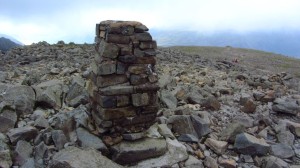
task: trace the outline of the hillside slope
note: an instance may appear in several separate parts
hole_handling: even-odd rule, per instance
[[[176,49],[185,53],[190,54],[198,55],[205,58],[213,59],[219,61],[226,60],[232,62],[236,59],[238,64],[248,69],[254,70],[256,71],[277,73],[284,72],[292,73],[295,77],[300,78],[300,69],[299,67],[300,63],[300,59],[298,59],[281,55],[257,50],[228,47],[209,47],[187,46],[176,46],[174,47],[169,47],[172,49]]]
[[[210,33],[198,31],[174,31],[152,30],[153,37],[157,40],[159,46],[213,46],[217,46],[221,47],[230,46],[240,48],[249,48],[259,50],[267,51],[284,55],[296,57],[300,57],[300,51],[299,47],[300,41],[300,31],[294,31],[288,32],[284,31],[256,32],[242,33],[229,31],[217,32],[210,32]]]
[[[21,45],[17,44],[9,39],[2,37],[0,37],[0,50],[4,52],[6,52],[11,49],[11,48],[20,46]]]

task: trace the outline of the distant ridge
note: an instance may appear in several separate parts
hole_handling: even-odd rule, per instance
[[[9,39],[4,37],[0,37],[0,50],[5,53],[6,52],[12,48],[15,47],[21,46],[21,45],[14,42]]]
[[[11,36],[5,34],[1,34],[0,32],[0,37],[5,37],[3,38],[9,39],[15,43],[20,45],[24,45],[24,44]]]
[[[197,31],[193,31],[159,30],[152,29],[150,31],[154,39],[157,40],[159,46],[216,46],[222,47],[229,46],[240,48],[246,48],[259,50],[271,52],[284,55],[289,56],[300,58],[300,31],[269,31],[241,33],[232,31],[224,31],[208,33],[201,33],[201,30]]]

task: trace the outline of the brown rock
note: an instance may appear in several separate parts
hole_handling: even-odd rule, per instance
[[[148,57],[137,57],[136,62],[136,64],[156,64],[156,58],[154,56],[150,56]]]
[[[222,153],[223,155],[226,150],[228,145],[228,142],[224,141],[221,141],[215,140],[211,138],[207,138],[205,142],[205,145],[209,147],[211,149],[216,153],[221,155]]]
[[[248,99],[244,104],[242,108],[241,107],[241,111],[245,112],[246,113],[254,113],[256,109],[256,104],[250,99]]]
[[[196,149],[195,154],[199,159],[204,159],[205,157],[202,151],[201,150],[197,150]]]
[[[139,93],[135,94],[132,94],[132,101],[133,105],[137,107],[141,106],[145,106],[149,104],[149,95],[146,93]]]
[[[131,85],[139,85],[144,84],[148,82],[147,75],[143,74],[145,75],[131,75],[130,77],[130,81]]]
[[[132,65],[128,67],[128,71],[133,74],[146,74],[150,70],[147,65]]]
[[[157,44],[156,41],[152,41],[150,42],[140,42],[139,48],[140,47],[142,49],[156,49],[157,48]]]
[[[128,79],[126,75],[122,75],[112,74],[113,75],[105,76],[98,76],[96,79],[96,86],[101,88],[104,87],[110,86],[113,85],[120,84],[128,82]]]
[[[132,117],[136,115],[135,108],[130,106],[129,107],[113,108],[107,109],[100,107],[98,107],[98,111],[103,120],[109,120],[116,119],[124,117]]]
[[[225,168],[236,168],[237,164],[235,160],[231,159],[221,159],[219,162],[220,166],[221,166]]]
[[[130,40],[130,37],[129,36],[125,36],[116,34],[108,34],[106,38],[107,42],[111,43],[124,44],[129,44]]]
[[[141,41],[145,42],[152,41],[152,36],[149,34],[151,33],[145,32],[141,33],[137,33],[130,37],[134,40]]]
[[[101,94],[106,95],[117,95],[130,94],[135,93],[134,91],[134,87],[132,86],[127,86],[118,85],[114,86],[110,86],[105,88],[101,88],[99,91]]]
[[[122,96],[117,96],[117,106],[119,107],[128,106],[130,103],[130,97],[126,95],[120,95]]]

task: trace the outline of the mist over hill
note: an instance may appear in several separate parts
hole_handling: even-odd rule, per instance
[[[266,32],[262,31],[256,32],[241,33],[230,31],[225,31],[210,33],[201,33],[194,31],[176,31],[151,29],[150,31],[153,37],[153,38],[157,40],[159,46],[221,46],[229,46],[241,48],[247,48],[261,50],[271,52],[288,56],[296,57],[300,58],[300,31],[274,31]]]
[[[2,52],[6,52],[12,48],[14,47],[21,46],[21,45],[16,43],[9,39],[4,37],[0,37],[0,49]]]

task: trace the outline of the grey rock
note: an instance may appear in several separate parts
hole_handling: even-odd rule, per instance
[[[254,91],[253,94],[254,99],[258,101],[262,99],[265,95],[264,93],[258,91]]]
[[[77,137],[78,137],[78,141],[80,146],[86,148],[93,148],[101,151],[102,152],[108,152],[108,150],[107,148],[100,138],[90,133],[86,130],[80,127],[76,129]]]
[[[6,133],[9,129],[15,128],[14,127],[17,121],[17,114],[14,108],[11,107],[8,103],[2,102],[0,104],[0,132]]]
[[[194,115],[191,115],[191,121],[196,132],[199,138],[203,137],[204,136],[205,136],[211,132],[210,125],[210,123],[203,119],[198,116]]]
[[[7,143],[2,140],[0,140],[0,151],[5,150],[9,150],[9,145],[8,147]]]
[[[240,98],[239,103],[241,104],[239,105],[243,105],[249,100],[251,100],[251,95],[250,95],[246,93],[242,92]]]
[[[204,165],[207,167],[212,168],[218,168],[218,166],[217,161],[213,158],[209,156],[207,156],[204,161]]]
[[[77,76],[73,78],[72,84],[70,87],[69,91],[68,91],[66,96],[65,101],[68,106],[76,107],[80,105],[80,104],[84,104],[83,105],[88,103],[89,97],[87,90],[85,88],[85,83],[82,77]]]
[[[36,92],[36,100],[39,106],[43,106],[53,108],[57,110],[61,108],[62,106],[63,85],[62,81],[56,80],[51,80],[38,84],[40,85],[34,86],[34,88]]]
[[[112,153],[113,151],[112,160],[120,164],[126,164],[135,163],[142,160],[160,156],[164,154],[165,153],[167,149],[167,145],[165,140],[163,139],[156,139],[146,138],[148,139],[143,139],[138,141],[132,142],[128,142],[124,141],[118,144],[111,147]]]
[[[143,132],[139,132],[135,133],[130,133],[122,134],[122,136],[124,140],[133,141],[144,138],[145,137],[145,133]]]
[[[51,130],[52,138],[52,139],[57,149],[59,150],[63,149],[64,145],[68,142],[66,137],[63,131],[61,130],[53,130],[52,132]]]
[[[188,168],[204,168],[204,166],[201,160],[199,160],[193,156],[191,155],[190,154],[187,160],[186,159],[184,166]]]
[[[34,158],[35,160],[39,160],[44,158],[45,154],[48,149],[44,142],[40,142],[37,146],[34,147],[34,151],[35,155],[34,153]]]
[[[89,122],[89,116],[86,114],[88,113],[86,107],[82,105],[80,105],[80,106],[73,110],[67,113],[59,113],[49,121],[50,125],[55,129],[63,129],[67,137],[69,137],[69,134],[73,134],[75,130],[75,128],[81,126],[87,128],[89,128],[88,124]]]
[[[240,157],[242,160],[243,161],[247,163],[253,163],[254,161],[252,157],[250,156],[252,155],[245,155],[241,154]]]
[[[10,155],[10,150],[0,150],[0,167],[3,168],[9,168],[11,167],[13,163],[12,162],[11,153]]]
[[[44,116],[39,116],[34,122],[34,126],[38,128],[48,128],[49,126],[48,120],[43,117]]]
[[[211,96],[207,98],[205,98],[205,99],[200,105],[206,108],[207,109],[215,110],[216,111],[220,109],[221,105],[220,103],[215,97]]]
[[[29,159],[33,151],[33,147],[30,145],[31,144],[25,141],[21,140],[17,142],[16,147],[14,153],[15,153],[14,156],[14,165],[19,165],[19,166],[23,165],[26,161],[27,160]]]
[[[203,96],[200,94],[192,93],[187,97],[187,101],[191,104],[202,104],[202,103],[204,100]]]
[[[294,156],[295,154],[291,146],[289,146],[285,144],[274,144],[276,145],[271,145],[271,154],[282,159],[290,158]]]
[[[50,70],[50,74],[55,75],[57,75],[62,71],[58,68],[53,68]]]
[[[189,115],[172,115],[174,116],[170,116],[167,123],[172,125],[172,131],[176,134],[181,135],[185,134],[189,134],[193,135],[198,138],[198,136],[193,126],[193,124]]]
[[[242,133],[237,135],[235,140],[234,147],[238,152],[243,154],[250,155],[265,155],[269,152],[270,148],[270,144],[269,146],[263,139],[258,139],[255,137],[249,134],[245,133]]]
[[[296,101],[289,100],[285,100],[278,98],[274,101],[274,105],[272,106],[272,110],[276,112],[285,113],[293,115],[297,115],[300,111],[300,107],[297,103]]]
[[[207,138],[205,142],[204,142],[206,146],[207,146],[211,149],[216,153],[221,155],[222,153],[223,155],[226,150],[228,145],[228,142],[224,141],[219,141],[211,138]]]
[[[91,65],[92,69],[93,72],[97,75],[107,75],[111,74],[116,73],[116,71],[117,67],[115,62],[112,62],[102,63],[101,66],[97,66],[97,65],[96,61],[93,61]]]
[[[136,165],[137,168],[152,167],[159,167],[168,166],[170,167],[175,164],[185,160],[188,159],[188,155],[186,147],[182,144],[177,141],[176,139],[172,140],[169,138],[166,139],[167,145],[167,152],[163,155],[159,157],[145,160],[140,162]]]
[[[283,144],[290,145],[290,146],[294,144],[295,137],[289,130],[283,131],[285,130],[281,130],[277,135],[277,138],[279,142]]]
[[[237,122],[243,125],[244,125],[244,127],[248,128],[253,127],[254,123],[254,119],[248,116],[237,116],[235,117],[233,122]]]
[[[30,158],[26,160],[26,162],[19,168],[35,168],[36,166],[35,167],[35,162],[33,158]]]
[[[172,132],[168,127],[167,124],[159,124],[158,126],[158,130],[160,134],[166,138],[168,138],[175,139],[175,137]]]
[[[177,139],[179,140],[177,141],[188,142],[192,142],[197,143],[198,142],[198,138],[193,135],[189,134],[184,134],[180,135]]]
[[[160,96],[161,100],[168,108],[173,109],[177,107],[177,98],[170,92],[166,90],[162,90],[164,91],[161,91],[161,95]]]
[[[229,123],[225,128],[220,134],[220,140],[227,141],[231,142],[229,143],[234,143],[234,141],[236,137],[237,134],[243,133],[245,129],[244,125],[241,124],[237,122],[232,122],[234,123]]]
[[[21,115],[27,114],[31,114],[35,105],[35,100],[36,96],[34,91],[30,86],[26,86],[22,85],[20,86],[7,86],[6,89],[2,90],[2,92],[0,92],[0,102],[3,101],[5,101],[13,105],[14,105],[16,112]]]
[[[287,163],[281,159],[273,156],[270,156],[266,158],[265,157],[264,162],[262,166],[264,168],[289,168],[289,167],[288,163]]]
[[[4,81],[8,79],[8,73],[0,71],[0,82],[6,82]],[[0,50],[0,52],[1,52],[1,51]]]
[[[10,132],[7,132],[7,136],[8,136],[12,144],[16,144],[19,140],[22,140],[29,141],[33,139],[37,136],[38,132],[38,131],[35,127],[29,126],[24,126],[26,127],[15,128],[8,131]]]
[[[107,158],[105,157],[99,152],[94,149],[81,149],[74,147],[67,147],[67,148],[60,151],[53,156],[52,162],[49,167],[52,168],[81,168],[92,168],[109,167],[114,168],[123,167],[113,162]]]
[[[167,74],[163,74],[159,79],[158,81],[159,87],[163,89],[164,88],[169,84],[172,82],[172,77],[171,76]]]

